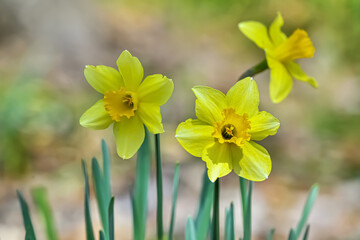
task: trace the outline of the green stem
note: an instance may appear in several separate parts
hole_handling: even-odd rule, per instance
[[[247,197],[246,210],[245,220],[244,231],[244,236],[243,240],[251,240],[251,203],[252,192],[253,186],[254,183],[251,181],[249,181],[249,185]]]
[[[268,65],[266,59],[263,60],[263,61],[253,67],[249,69],[245,72],[239,77],[238,81],[243,79],[247,77],[252,77],[261,72],[267,69],[268,69]]]
[[[215,182],[214,196],[213,207],[213,220],[212,225],[213,223],[212,230],[212,240],[218,240],[220,239],[219,228],[219,204],[220,186],[220,179],[217,179]]]
[[[162,240],[163,238],[163,212],[162,205],[163,207],[162,200],[163,195],[162,190],[162,172],[161,163],[160,142],[160,136],[159,134],[155,134],[155,140],[156,160],[156,173],[157,193],[157,226],[158,240]]]

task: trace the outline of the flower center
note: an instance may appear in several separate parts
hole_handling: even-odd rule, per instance
[[[134,92],[128,91],[123,87],[119,90],[115,91],[109,91],[105,93],[104,98],[104,103],[105,109],[113,120],[119,122],[122,116],[127,116],[125,117],[129,118],[135,115],[135,111],[137,110],[138,101],[136,96]]]
[[[221,133],[223,138],[227,140],[232,138],[232,136],[233,138],[235,133],[235,129],[234,125],[230,124],[226,124],[228,125],[223,126]]]
[[[223,116],[223,120],[215,123],[214,126],[214,131],[211,135],[215,138],[221,143],[234,143],[239,146],[242,146],[244,143],[244,141],[250,141],[250,135],[247,130],[250,130],[250,121],[248,120],[248,116],[245,112],[242,116],[237,114],[233,108],[228,108],[223,110],[222,114]]]
[[[283,62],[289,61],[301,58],[309,58],[313,57],[315,50],[315,49],[310,39],[307,34],[305,30],[296,29],[293,34],[282,43],[275,48],[274,50],[270,51],[269,52],[270,55],[277,60]]]

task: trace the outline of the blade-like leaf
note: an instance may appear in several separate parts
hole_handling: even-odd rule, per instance
[[[84,177],[85,189],[85,198],[84,202],[85,208],[85,214],[86,232],[87,240],[95,240],[92,224],[90,210],[90,199],[89,188],[88,175],[85,162],[82,159],[82,169]]]
[[[106,143],[104,139],[102,139],[102,146],[103,164],[103,174],[104,184],[106,187],[106,196],[108,200],[106,201],[110,201],[111,197],[111,185],[110,181],[111,177],[110,170],[110,156],[108,148]]]
[[[32,223],[29,211],[28,206],[20,191],[17,191],[17,195],[19,200],[22,212],[24,225],[26,233],[25,234],[25,240],[36,240],[36,238]]]
[[[114,240],[114,197],[112,197],[109,204],[108,211],[108,217],[109,219],[108,218],[109,226],[109,238],[110,240]]]
[[[105,236],[104,232],[100,230],[99,233],[99,240],[105,240]]]
[[[242,204],[243,220],[244,222],[245,220],[246,209],[247,197],[247,186],[248,180],[241,177],[239,177],[240,188]]]
[[[310,225],[307,225],[304,235],[303,240],[307,240],[308,238],[309,233]]]
[[[142,225],[139,222],[139,215],[135,200],[134,196],[133,191],[130,191],[130,196],[132,207],[133,225],[133,238],[134,240],[138,240],[139,238],[139,228],[138,226]]]
[[[174,174],[173,183],[172,203],[171,217],[169,230],[168,239],[168,240],[172,240],[173,235],[173,231],[175,219],[175,214],[176,206],[178,191],[179,180],[180,172],[180,164],[178,163],[176,163]]]
[[[205,240],[209,232],[209,231],[211,224],[211,211],[213,202],[214,190],[214,185],[209,179],[207,175],[207,170],[205,167],[205,171],[203,176],[203,180],[198,212],[195,225],[196,227],[196,239],[201,240]]]
[[[206,200],[208,197],[208,189],[212,187],[213,187],[213,185],[211,181],[209,180],[207,172],[207,168],[205,167],[203,175],[202,184],[201,193],[199,202],[199,206],[196,221],[195,220],[197,226],[197,220],[201,211],[201,206],[203,206],[204,205]]]
[[[296,235],[294,229],[290,228],[292,229],[290,230],[288,240],[296,240]]]
[[[274,235],[275,230],[273,227],[269,232],[267,236],[266,240],[272,240]]]
[[[248,199],[247,192],[247,184],[249,181],[241,177],[239,177],[240,190],[241,196],[242,215],[243,231],[243,236],[245,233],[244,234],[245,229],[245,218],[247,206],[247,197]]]
[[[197,238],[196,235],[195,223],[192,217],[189,217],[187,220],[185,232],[185,240],[201,240]]]
[[[150,172],[151,153],[150,151],[148,131],[146,129],[145,133],[145,137],[144,141],[137,154],[136,171],[136,179],[132,202],[133,204],[133,213],[136,213],[133,216],[133,221],[134,225],[133,232],[135,240],[143,240],[145,237],[146,228],[147,208],[147,203],[148,183]]]
[[[35,204],[38,210],[43,217],[45,223],[45,227],[47,235],[48,240],[57,240],[58,238],[54,222],[54,220],[52,212],[47,195],[46,189],[42,187],[40,187],[32,189],[32,197]]]
[[[225,240],[235,240],[234,225],[234,206],[231,202],[230,209],[226,209],[225,222]]]
[[[98,162],[96,158],[92,158],[92,165],[93,183],[94,185],[98,208],[102,224],[106,239],[108,239],[109,235],[108,230],[109,229],[108,224],[108,208],[109,202],[105,201],[107,200],[107,192],[106,188],[100,168]]]
[[[311,188],[308,195],[305,205],[303,210],[302,215],[295,232],[296,239],[298,239],[307,221],[309,215],[314,204],[316,198],[318,194],[319,189],[319,185],[318,184],[314,184]]]

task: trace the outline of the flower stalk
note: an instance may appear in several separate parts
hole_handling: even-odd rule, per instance
[[[213,209],[213,220],[212,225],[213,223],[212,230],[212,240],[218,240],[220,239],[219,228],[219,204],[220,186],[220,179],[218,178],[215,182],[214,194]]]
[[[254,66],[250,68],[241,75],[238,80],[239,81],[247,77],[252,77],[259,73],[260,73],[268,69],[268,65],[266,59],[263,60],[263,61]]]
[[[162,240],[163,238],[163,213],[162,209],[163,205],[162,202],[163,198],[162,181],[162,171],[161,162],[160,141],[160,136],[159,134],[155,134],[155,142],[156,162],[156,174],[157,194],[157,228],[158,240]]]

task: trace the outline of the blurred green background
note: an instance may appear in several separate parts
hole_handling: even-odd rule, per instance
[[[113,66],[121,52],[127,49],[142,62],[146,75],[161,73],[174,80],[175,90],[169,102],[161,108],[166,132],[162,136],[164,183],[165,219],[169,219],[173,168],[176,161],[181,161],[180,190],[175,232],[179,239],[183,238],[186,217],[195,213],[204,165],[202,161],[191,156],[182,149],[174,137],[177,124],[190,117],[195,117],[194,104],[195,98],[190,88],[195,85],[207,85],[226,92],[245,70],[263,60],[265,54],[237,30],[239,21],[252,20],[260,21],[269,26],[279,10],[284,18],[284,32],[289,36],[297,27],[307,30],[316,49],[315,58],[299,61],[307,73],[317,79],[320,88],[316,89],[296,80],[291,94],[280,105],[271,103],[268,92],[269,84],[269,70],[256,76],[261,98],[260,109],[270,112],[280,120],[281,124],[278,134],[261,142],[272,156],[273,169],[268,181],[255,184],[253,230],[254,239],[264,239],[269,228],[276,227],[276,239],[286,239],[288,228],[296,226],[307,191],[314,182],[320,183],[320,194],[310,218],[310,239],[360,239],[360,211],[360,52],[358,47],[360,36],[360,0],[291,0],[287,1],[243,0],[189,0],[175,1],[107,0],[103,1],[75,0],[56,1],[52,0],[0,0],[0,239],[22,239],[24,235],[20,211],[15,192],[18,188],[30,199],[30,188],[41,185],[47,187],[61,239],[84,239],[83,200],[83,186],[80,159],[90,160],[92,156],[100,156],[100,142],[103,137],[108,143],[113,154],[112,169],[113,191],[116,196],[115,209],[116,232],[119,239],[131,239],[131,213],[129,191],[134,183],[135,160],[121,160],[115,153],[115,145],[111,128],[97,132],[83,128],[78,123],[81,114],[101,97],[87,83],[83,75],[84,66],[88,64]],[[221,204],[222,209],[235,200],[237,238],[241,231],[238,178],[232,174],[222,180]],[[155,236],[156,195],[155,182],[152,177],[149,192],[149,209],[148,238]],[[34,223],[39,235],[42,231],[42,224]],[[94,220],[99,222],[94,204]],[[33,208],[34,222],[38,220]]]

